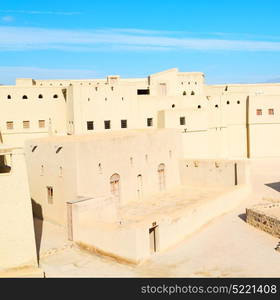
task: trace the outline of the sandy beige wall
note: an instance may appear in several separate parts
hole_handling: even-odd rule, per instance
[[[32,210],[27,178],[27,176],[24,155],[21,150],[14,150],[12,158],[12,172],[7,174],[0,174],[0,191],[1,189],[0,203],[0,269],[12,268],[22,266],[37,266],[37,261],[33,221]]]

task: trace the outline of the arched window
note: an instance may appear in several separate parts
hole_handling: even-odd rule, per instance
[[[161,163],[162,164],[159,164],[158,168],[158,172],[159,186],[159,190],[161,191],[165,190],[165,164]]]
[[[186,96],[187,95],[186,91],[183,91],[183,96]]]
[[[28,98],[25,94],[24,96],[23,94],[22,99],[28,99]]]
[[[112,195],[117,196],[115,197],[120,198],[120,175],[116,173],[114,174],[110,177],[110,183],[111,191]]]
[[[7,99],[11,99],[11,95],[7,95]]]
[[[195,92],[193,91],[192,90],[191,95],[195,95]]]

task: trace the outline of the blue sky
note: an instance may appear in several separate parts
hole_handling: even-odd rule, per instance
[[[87,1],[83,0],[75,1],[32,1],[9,0],[0,2],[0,83],[13,84],[16,77],[51,78],[98,78],[117,73],[123,77],[141,77],[170,68],[177,67],[182,71],[200,71],[205,73],[207,83],[280,82],[280,0],[237,0],[233,1],[211,0],[151,0],[131,1],[125,0]]]

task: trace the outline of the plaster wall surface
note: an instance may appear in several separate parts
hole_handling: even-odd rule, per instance
[[[37,267],[37,258],[33,223],[33,219],[27,175],[23,149],[5,150],[5,148],[0,148],[0,155],[11,156],[11,171],[8,173],[0,173],[0,192],[1,190],[0,213],[0,271],[13,268],[24,267]]]

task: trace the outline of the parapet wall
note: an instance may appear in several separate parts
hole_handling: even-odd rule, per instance
[[[244,184],[250,184],[250,166],[248,161],[244,160],[226,160],[204,159],[185,159],[180,161],[180,169],[182,184],[193,185],[197,185],[204,184],[202,185],[223,186],[232,186]]]
[[[279,217],[271,213],[275,208],[279,209],[280,207],[280,203],[270,203],[272,204],[268,204],[258,205],[251,208],[247,208],[246,211],[246,222],[257,228],[262,230],[278,238],[280,237],[280,215]]]

